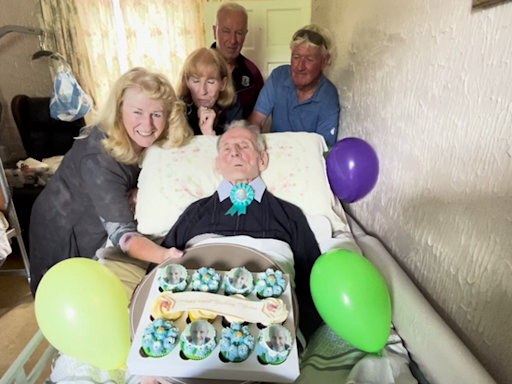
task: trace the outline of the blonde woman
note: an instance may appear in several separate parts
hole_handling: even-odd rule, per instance
[[[200,48],[190,54],[186,60],[180,76],[180,81],[177,88],[178,97],[186,103],[186,118],[195,135],[221,135],[224,131],[224,127],[233,121],[242,119],[242,107],[237,97],[230,72],[224,59],[219,52],[213,49]]]
[[[142,68],[134,68],[121,76],[114,85],[104,106],[98,116],[96,123],[84,129],[64,158],[60,166],[36,201],[32,211],[30,227],[31,289],[34,295],[43,274],[56,263],[68,258],[78,256],[92,258],[97,250],[105,244],[107,237],[117,247],[134,257],[151,262],[159,263],[168,258],[181,256],[181,252],[162,248],[138,233],[132,210],[130,194],[136,187],[140,169],[138,165],[145,148],[154,144],[169,147],[181,146],[187,143],[193,135],[183,116],[183,104],[177,97],[168,79],[161,75]]]

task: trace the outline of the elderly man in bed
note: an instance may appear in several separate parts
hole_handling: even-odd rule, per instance
[[[217,171],[224,179],[212,196],[199,200],[188,207],[164,239],[162,246],[176,249],[177,254],[188,246],[208,236],[225,236],[246,235],[255,238],[280,240],[290,246],[294,259],[296,291],[299,304],[300,315],[299,326],[307,340],[319,326],[322,321],[313,304],[310,292],[309,281],[311,269],[320,252],[316,239],[308,224],[306,217],[300,209],[292,204],[277,198],[269,192],[259,175],[268,166],[268,156],[265,150],[265,143],[262,135],[249,128],[245,121],[234,121],[219,138],[217,146],[218,152],[215,166]]]

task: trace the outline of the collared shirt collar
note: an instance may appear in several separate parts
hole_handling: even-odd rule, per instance
[[[236,67],[234,68],[242,67],[246,67],[245,62],[245,55],[244,57],[241,53],[237,56],[236,61]],[[216,42],[213,42],[210,48],[215,49],[216,49]]]
[[[249,185],[253,188],[254,194],[254,199],[260,203],[266,187],[265,183],[263,181],[260,177],[256,177]],[[217,190],[219,196],[219,200],[222,202],[230,196],[230,193],[233,186],[229,181],[223,180],[220,184]]]

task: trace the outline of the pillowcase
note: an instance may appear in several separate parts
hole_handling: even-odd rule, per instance
[[[154,146],[148,149],[143,161],[138,183],[138,193],[136,211],[139,232],[154,238],[164,237],[184,210],[192,203],[202,198],[212,195],[216,190],[222,179],[215,171],[215,159],[217,155],[217,136],[195,136],[187,146],[179,148],[165,149]],[[296,132],[264,134],[269,160],[268,168],[261,175],[269,192],[280,198],[298,206],[307,216],[320,215],[325,216],[329,221],[332,231],[350,232],[345,215],[338,200],[334,197],[328,182],[323,154],[327,149],[324,138],[316,133]]]

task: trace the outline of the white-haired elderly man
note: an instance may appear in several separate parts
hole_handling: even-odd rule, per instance
[[[176,252],[183,250],[201,235],[224,236],[246,235],[254,238],[279,240],[289,245],[293,254],[295,273],[295,283],[300,312],[299,327],[307,340],[322,322],[313,304],[309,283],[312,266],[320,254],[318,244],[303,212],[297,207],[272,195],[267,189],[259,174],[267,168],[268,158],[263,137],[256,129],[250,129],[245,121],[234,121],[218,139],[218,155],[215,162],[216,170],[224,178],[216,192],[211,196],[200,200],[190,205],[180,217],[162,242],[162,247],[171,248]]]
[[[212,45],[224,58],[232,75],[234,85],[239,99],[242,106],[242,115],[244,119],[248,118],[253,109],[264,83],[261,73],[255,64],[241,54],[246,35],[248,31],[248,14],[244,7],[236,3],[229,2],[221,5],[216,14],[216,22],[213,26],[214,38],[216,42]]]
[[[323,136],[329,146],[335,145],[337,135],[340,109],[337,88],[323,75],[323,71],[330,61],[330,54],[331,42],[328,31],[313,24],[304,27],[293,34],[291,45],[291,65],[283,65],[273,70],[261,92],[253,111],[249,119],[251,123],[261,129],[267,117],[272,114],[272,132],[298,131],[315,132]]]

